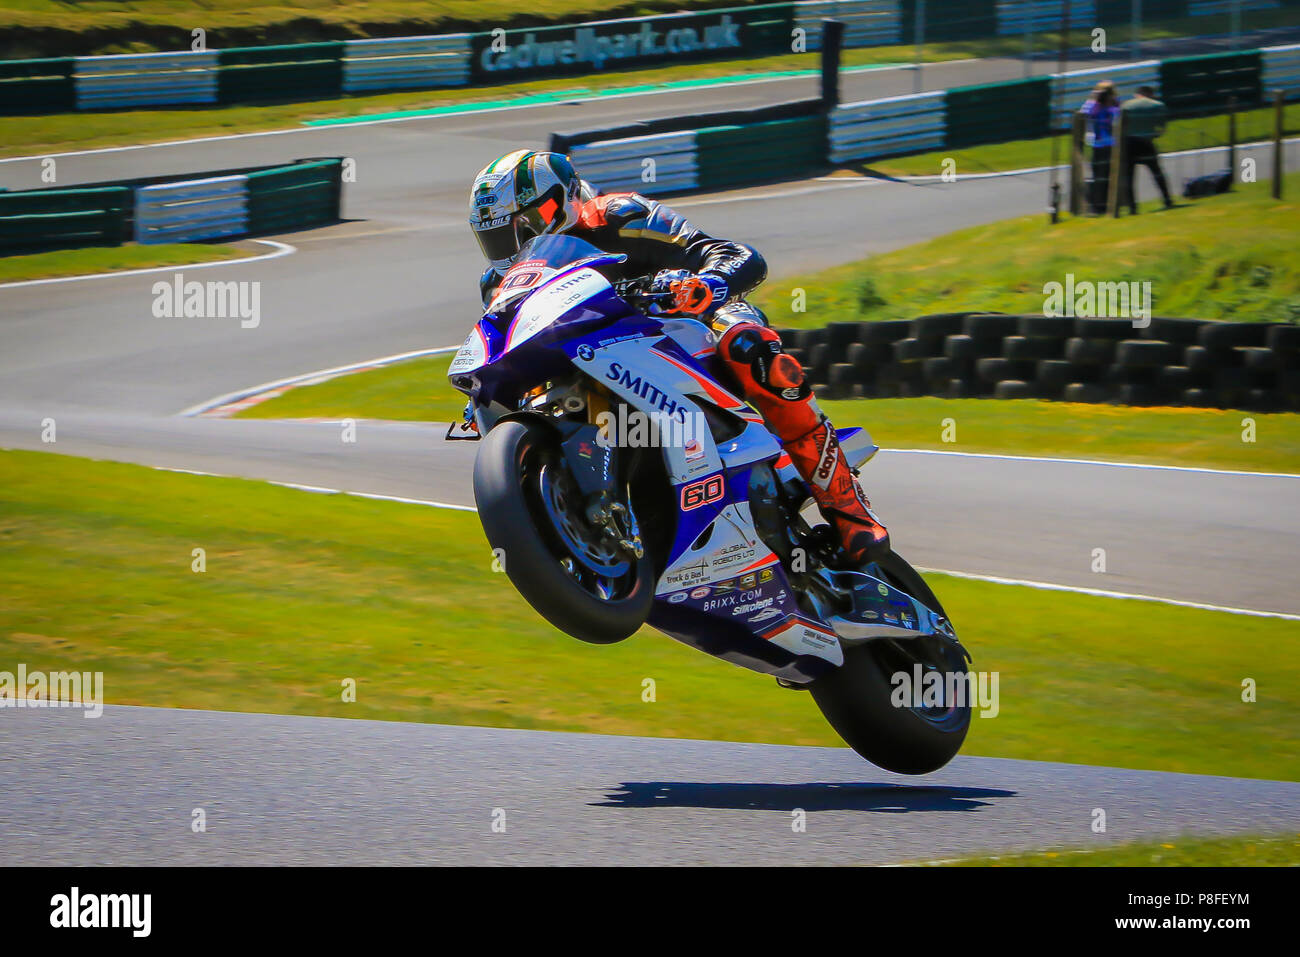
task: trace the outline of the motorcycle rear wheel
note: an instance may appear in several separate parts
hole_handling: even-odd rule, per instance
[[[824,716],[844,741],[866,760],[886,770],[904,774],[927,774],[944,766],[957,754],[966,736],[971,718],[969,699],[946,698],[939,707],[896,707],[890,702],[894,691],[890,677],[902,670],[910,676],[917,661],[922,664],[922,673],[941,672],[946,690],[949,674],[964,681],[969,665],[960,647],[942,637],[872,641],[847,649],[843,665],[812,683],[808,688]],[[900,556],[893,552],[871,572],[899,588],[932,609],[946,615],[936,596],[920,575]]]
[[[610,644],[626,639],[643,625],[652,605],[655,579],[652,559],[647,552],[638,559],[624,552],[620,555],[584,517],[579,496],[565,494],[567,473],[555,434],[544,425],[515,420],[500,423],[483,438],[474,466],[474,488],[479,517],[490,545],[501,558],[507,577],[530,605],[552,625],[575,638],[592,644]]]

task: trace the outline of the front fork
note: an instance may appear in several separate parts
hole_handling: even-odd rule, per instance
[[[591,526],[598,529],[631,558],[639,560],[644,554],[644,546],[635,517],[619,495],[619,448],[610,439],[607,415],[610,411],[609,399],[597,388],[590,388],[580,396],[585,406],[586,422],[578,423],[574,419],[562,420],[565,424],[561,446],[568,467],[584,497],[584,515]],[[570,392],[565,401],[579,394]]]

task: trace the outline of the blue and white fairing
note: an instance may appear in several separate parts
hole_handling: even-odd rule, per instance
[[[599,269],[619,261],[572,237],[534,240],[502,282],[502,288],[453,361],[448,374],[454,386],[472,395],[481,431],[514,406],[519,394],[574,367],[622,399],[628,408],[661,423],[694,424],[683,440],[658,442],[677,504],[676,525],[649,624],[710,654],[759,670],[805,682],[843,661],[843,650],[833,628],[801,611],[783,565],[756,532],[749,502],[757,465],[789,473],[788,459],[755,410],[720,384],[712,369],[716,341],[705,325],[691,320],[659,320],[633,310]],[[733,426],[719,444],[700,410],[704,405]]]

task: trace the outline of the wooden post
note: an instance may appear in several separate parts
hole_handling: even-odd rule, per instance
[[[1084,150],[1086,123],[1086,117],[1081,113],[1077,112],[1073,115],[1070,139],[1070,212],[1072,216],[1079,216],[1083,214],[1085,187],[1085,157]]]
[[[1230,96],[1228,103],[1228,165],[1230,174],[1229,189],[1230,191],[1236,183],[1237,155],[1236,149],[1237,141],[1237,126],[1236,119],[1237,101],[1235,96]]]
[[[1278,89],[1274,95],[1274,154],[1272,198],[1281,200],[1283,193],[1283,182],[1284,168],[1283,143],[1285,91]]]
[[[1116,218],[1120,217],[1120,202],[1121,198],[1120,183],[1123,167],[1123,114],[1121,109],[1116,115],[1113,124],[1112,135],[1113,143],[1111,152],[1108,188],[1107,215]]]

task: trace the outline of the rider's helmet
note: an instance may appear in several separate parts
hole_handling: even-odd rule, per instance
[[[471,193],[470,223],[485,257],[497,272],[504,273],[524,242],[536,236],[567,231],[578,223],[583,200],[583,184],[566,155],[557,153],[519,150],[501,157],[486,167],[475,177]]]

